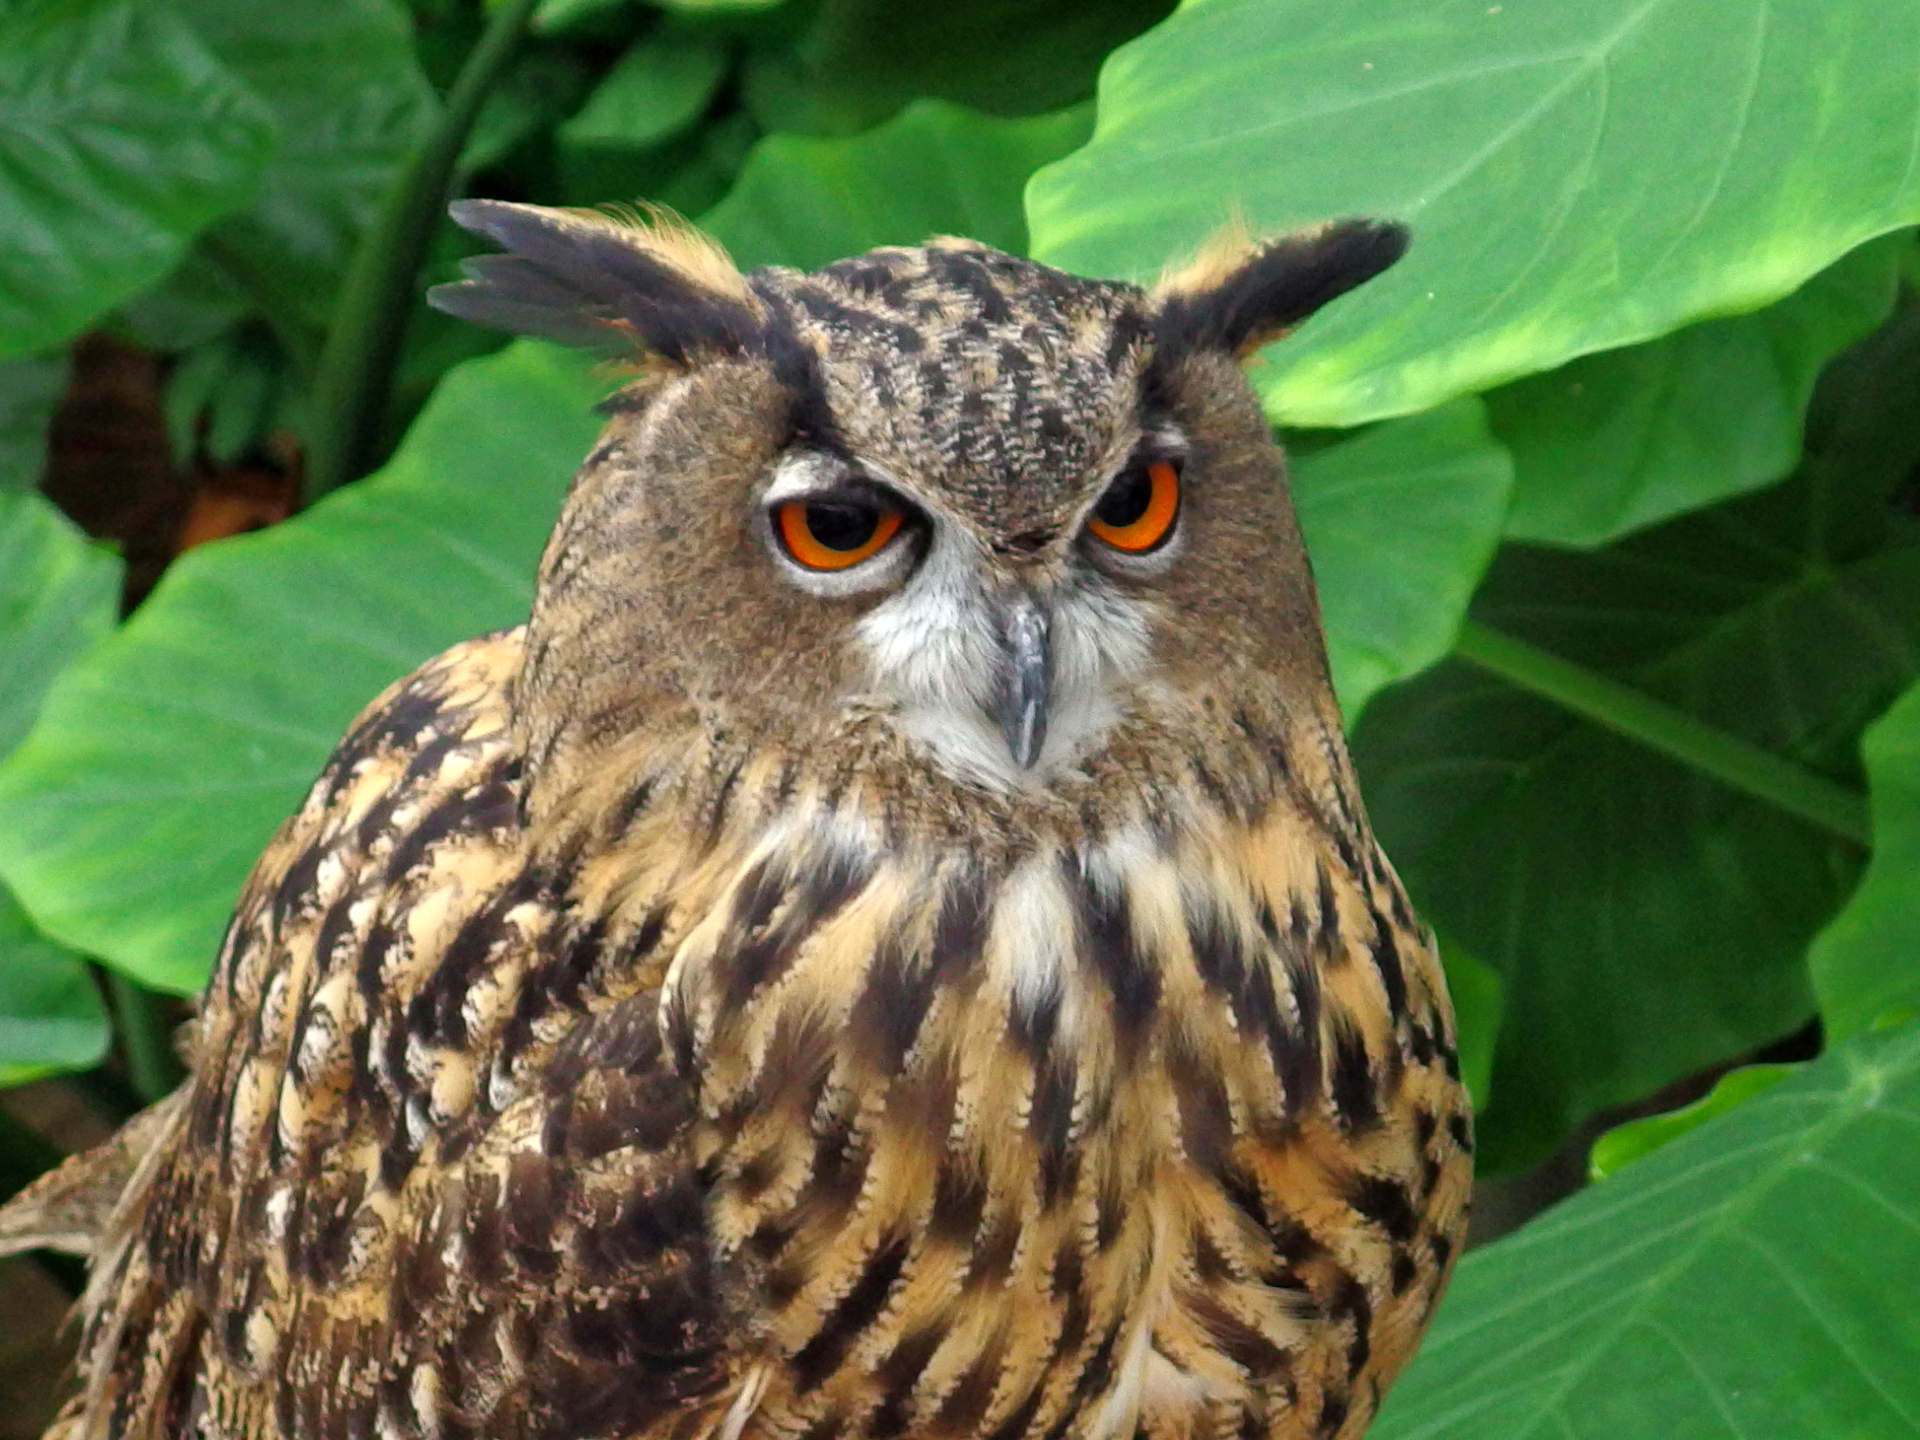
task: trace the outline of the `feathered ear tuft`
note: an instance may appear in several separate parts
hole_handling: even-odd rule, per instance
[[[464,262],[465,280],[432,288],[426,298],[438,309],[476,323],[585,348],[612,358],[637,361],[655,355],[683,366],[702,353],[739,353],[760,341],[764,318],[760,304],[721,246],[668,211],[615,215],[485,200],[465,200],[449,206],[456,224],[497,241],[509,253],[476,257]]]
[[[1324,305],[1389,268],[1404,255],[1410,241],[1407,227],[1389,222],[1351,219],[1333,222],[1266,241],[1252,241],[1243,223],[1235,222],[1216,235],[1191,262],[1164,275],[1152,294],[1159,303],[1155,329],[1158,348],[1163,355],[1212,348],[1243,357],[1282,336]]]

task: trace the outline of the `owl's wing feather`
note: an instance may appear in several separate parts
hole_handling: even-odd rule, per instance
[[[569,877],[531,855],[518,819],[518,761],[505,721],[504,688],[518,661],[517,631],[456,647],[389,691],[362,717],[249,880],[208,996],[198,1063],[170,1132],[101,1251],[86,1329],[87,1436],[203,1434],[259,1440],[318,1435],[628,1435],[674,1414],[696,1435],[724,1405],[733,1364],[725,1289],[709,1271],[699,1175],[686,1147],[689,1095],[659,1039],[657,979],[642,962],[649,940],[581,922],[565,902]]]
[[[92,1255],[143,1160],[165,1130],[180,1102],[177,1093],[135,1116],[104,1144],[72,1156],[0,1207],[0,1257],[40,1248],[83,1256]]]

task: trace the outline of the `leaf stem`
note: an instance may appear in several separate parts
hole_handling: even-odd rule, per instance
[[[184,1077],[184,1070],[173,1048],[160,997],[115,970],[107,973],[118,1035],[133,1086],[145,1104],[153,1104],[171,1092]]]
[[[412,292],[435,226],[440,218],[458,159],[480,110],[521,41],[538,0],[502,0],[456,78],[439,121],[407,161],[385,197],[377,220],[360,240],[341,289],[315,381],[305,498],[312,500],[364,474],[372,463],[405,332],[416,299]]]
[[[1864,847],[1871,844],[1866,798],[1801,766],[1620,683],[1473,620],[1463,622],[1454,653],[1518,687],[1552,701],[1627,738],[1654,749],[1742,793],[1761,800]]]

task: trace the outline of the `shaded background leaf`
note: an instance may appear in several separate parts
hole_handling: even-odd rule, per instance
[[[1494,1057],[1504,1009],[1504,985],[1498,971],[1446,937],[1439,937],[1439,948],[1456,1018],[1458,1054],[1461,1075],[1476,1111],[1484,1110],[1490,1102]]]
[[[1026,230],[1019,196],[1031,171],[1082,143],[1093,121],[1085,108],[1022,120],[1000,120],[936,100],[924,100],[863,135],[840,140],[771,135],[754,147],[731,194],[703,218],[703,225],[724,242],[742,267],[776,263],[808,270],[882,244],[916,244],[936,233],[960,233],[1017,254],[1026,252]]]
[[[276,140],[272,117],[168,8],[134,3],[78,5],[40,0],[9,6],[0,18],[0,360],[58,344],[173,269],[199,230],[250,200]]]
[[[211,257],[272,314],[320,328],[330,321],[334,297],[349,260],[406,155],[425,133],[440,108],[415,58],[409,17],[393,0],[327,0],[327,4],[261,4],[254,0],[175,0],[174,8],[215,55],[273,113],[280,138],[252,205],[220,223],[208,237]]]
[[[1450,652],[1467,604],[1498,543],[1514,471],[1506,452],[1487,432],[1484,408],[1470,397],[1418,416],[1375,425],[1333,442],[1304,449],[1293,462],[1293,496],[1318,586],[1335,689],[1350,723],[1383,686],[1427,669]]]
[[[1913,165],[1913,78],[1920,69],[1920,12],[1904,0],[1609,0],[1560,5],[1364,0],[1333,7],[1307,0],[1214,0],[1189,6],[1113,55],[1101,73],[1099,126],[1090,145],[1036,177],[1027,199],[1037,257],[1085,274],[1151,275],[1171,249],[1192,248],[1237,209],[1262,233],[1351,213],[1406,220],[1417,238],[1409,258],[1383,279],[1319,316],[1274,355],[1260,382],[1272,415],[1290,425],[1343,425],[1426,408],[1450,397],[1554,367],[1582,354],[1641,342],[1690,321],[1754,309],[1780,298],[1864,240],[1920,218],[1920,168]]]
[[[580,110],[558,128],[558,140],[564,145],[646,146],[673,137],[695,125],[726,75],[729,59],[727,48],[714,38],[657,34],[631,46],[595,89]]]
[[[1492,427],[1513,454],[1516,484],[1505,532],[1514,539],[1583,546],[1599,545],[1641,528],[1778,480],[1792,469],[1801,451],[1804,415],[1819,371],[1834,355],[1881,324],[1893,309],[1898,262],[1914,240],[1908,231],[1865,245],[1814,277],[1788,298],[1749,315],[1701,323],[1644,344],[1585,357],[1551,372],[1493,390],[1486,397]]]
[[[68,368],[65,354],[45,356],[26,356],[0,362],[0,491],[34,488],[45,466],[48,427],[57,401],[66,384]]]
[[[1001,116],[1031,115],[1063,108],[1090,96],[1102,60],[1117,45],[1162,19],[1171,7],[1169,0],[974,0],[964,4],[901,5],[888,0],[820,0],[801,33],[781,45],[761,47],[749,58],[744,79],[744,100],[763,128],[808,133],[851,133],[879,123],[916,98],[933,97]]]
[[[1862,858],[1853,843],[1708,779],[1457,660],[1378,697],[1356,730],[1355,751],[1376,829],[1431,922],[1503,973],[1507,1006],[1479,1159],[1496,1171],[1539,1160],[1583,1117],[1795,1031],[1814,1010],[1803,958],[1807,943],[1849,893]],[[1809,458],[1794,479],[1765,493],[1665,524],[1588,555],[1512,546],[1498,557],[1473,605],[1477,618],[1671,703],[1703,721],[1849,784],[1858,782],[1853,736],[1912,679],[1920,662],[1920,524],[1888,502],[1910,463],[1914,333],[1904,320],[1837,367],[1836,403],[1816,408]]]

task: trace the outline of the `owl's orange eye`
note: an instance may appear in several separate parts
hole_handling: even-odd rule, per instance
[[[901,511],[860,498],[837,497],[781,503],[775,510],[775,526],[789,555],[802,566],[819,571],[835,571],[849,568],[879,553],[900,530],[904,520]]]
[[[1088,528],[1093,534],[1115,548],[1131,554],[1144,554],[1162,545],[1171,533],[1180,507],[1180,483],[1177,470],[1170,461],[1158,461],[1123,475],[1109,487],[1088,519]]]

